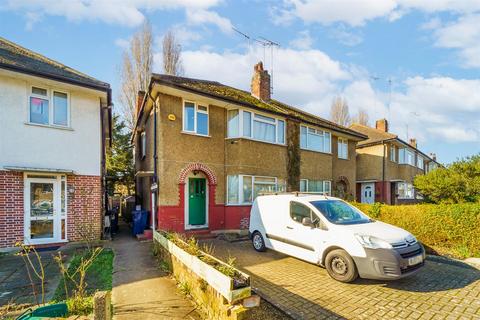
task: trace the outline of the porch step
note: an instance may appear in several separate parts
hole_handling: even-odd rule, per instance
[[[144,233],[142,234],[136,234],[137,240],[142,241],[148,241],[153,239],[153,234],[152,230],[144,230]]]

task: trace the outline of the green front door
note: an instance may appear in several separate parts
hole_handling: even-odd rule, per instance
[[[199,225],[206,225],[206,179],[202,178],[189,178],[189,219],[188,224],[192,226]]]

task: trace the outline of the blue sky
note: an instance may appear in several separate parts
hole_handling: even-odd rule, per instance
[[[201,0],[8,0],[0,2],[0,36],[15,42],[111,84],[116,98],[121,55],[130,38],[147,17],[151,22],[155,37],[155,72],[161,72],[160,41],[166,30],[173,30],[182,44],[185,76],[216,80],[248,91],[254,63],[264,59],[263,48],[255,42],[249,43],[231,29],[235,27],[254,38],[265,37],[281,44],[274,51],[274,97],[328,119],[331,100],[338,94],[346,97],[353,115],[361,108],[368,111],[371,125],[377,118],[388,117],[392,131],[404,139],[415,137],[424,153],[435,152],[441,162],[448,163],[458,158],[480,152],[480,1],[474,0],[287,0],[283,1]],[[271,71],[272,59],[268,50],[265,56],[265,65]]]

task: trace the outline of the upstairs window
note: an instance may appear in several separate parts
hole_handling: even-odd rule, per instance
[[[338,138],[338,158],[343,159],[348,159],[348,140],[343,138]]]
[[[424,168],[424,158],[422,156],[418,155],[417,156],[417,167],[423,170]]]
[[[184,103],[183,120],[183,131],[200,135],[208,136],[209,132],[209,120],[208,107],[196,104],[197,103],[185,101]]]
[[[251,138],[255,140],[278,144],[285,144],[285,122],[279,119],[243,110],[229,110],[227,114],[227,136],[230,138],[240,137]]]
[[[407,164],[413,166],[415,166],[415,159],[414,154],[411,150],[404,148],[400,149],[399,150],[399,158],[398,160],[399,164]]]
[[[390,148],[390,159],[392,162],[396,162],[396,147],[393,145],[391,145]]]
[[[141,151],[141,157],[142,159],[145,158],[146,154],[146,134],[144,130],[142,133],[141,131],[140,139],[141,147],[140,145]]]
[[[46,125],[64,126],[65,127],[69,126],[69,110],[68,97],[67,93],[54,90],[53,89],[51,94],[52,98],[52,108],[50,108],[50,100],[49,91],[46,89],[32,86],[30,98],[29,121],[30,123]]]
[[[325,131],[304,126],[300,126],[300,146],[302,149],[320,152],[329,153],[331,152],[331,136],[330,132]]]

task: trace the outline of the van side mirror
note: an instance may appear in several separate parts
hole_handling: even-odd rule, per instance
[[[302,225],[312,227],[314,227],[314,223],[313,225],[311,218],[307,217],[304,217],[302,220]]]

